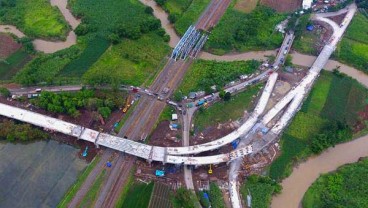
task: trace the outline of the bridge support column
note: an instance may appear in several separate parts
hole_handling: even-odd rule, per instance
[[[99,146],[97,142],[98,142],[98,138],[99,138],[101,132],[99,132],[96,138],[94,143],[97,149],[98,147],[99,149]]]
[[[81,125],[81,132],[79,136],[78,135],[77,140],[79,140],[84,132],[85,131],[85,127],[82,127]]]
[[[151,166],[152,160],[153,151],[154,147],[152,147],[150,151],[149,158],[148,157],[147,161]]]

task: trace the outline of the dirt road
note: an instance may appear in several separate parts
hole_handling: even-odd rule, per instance
[[[368,156],[368,135],[366,135],[350,142],[337,145],[333,148],[330,148],[318,156],[310,158],[305,162],[294,168],[291,175],[287,178],[283,180],[282,184],[283,190],[281,194],[273,198],[271,208],[293,208],[300,207],[300,203],[305,193],[311,184],[318,178],[320,174],[326,173],[332,171],[345,164],[356,162],[359,158]]]

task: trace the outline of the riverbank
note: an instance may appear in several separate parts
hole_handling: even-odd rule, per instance
[[[320,155],[312,157],[305,162],[294,168],[292,174],[287,178],[282,181],[282,185],[283,189],[281,194],[273,198],[271,206],[273,208],[292,208],[301,207],[301,201],[305,193],[309,187],[321,174],[330,172],[345,164],[356,162],[359,158],[368,156],[368,135],[367,135],[349,142],[337,145],[333,148],[329,148]]]

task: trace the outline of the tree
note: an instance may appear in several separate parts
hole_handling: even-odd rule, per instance
[[[181,102],[183,98],[183,95],[181,91],[178,91],[174,93],[174,98],[173,96],[174,101],[179,102]]]
[[[100,113],[102,117],[106,119],[107,118],[111,115],[111,109],[107,107],[100,107],[99,109],[98,107],[98,112]]]
[[[153,10],[154,11],[151,7],[147,6],[145,9],[145,13],[149,14],[153,14]]]
[[[284,65],[287,66],[292,66],[293,65],[292,62],[292,57],[289,53],[289,55],[286,56],[288,57],[286,57]]]
[[[225,100],[223,101],[229,101],[231,97],[231,93],[230,92],[226,92],[223,99]]]
[[[222,89],[219,93],[219,97],[222,99],[224,99],[226,92]]]
[[[2,87],[0,89],[0,94],[5,97],[10,97],[11,95],[10,91],[6,88]]]

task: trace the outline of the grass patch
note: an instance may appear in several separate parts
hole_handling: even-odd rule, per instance
[[[120,208],[122,207],[124,202],[126,199],[128,192],[134,181],[134,176],[135,168],[133,168],[130,172],[130,176],[129,174],[128,179],[126,185],[124,186],[118,201],[117,202],[115,207]]]
[[[93,160],[86,168],[83,173],[79,175],[75,183],[68,191],[60,202],[57,207],[60,208],[65,208],[69,206],[67,205],[71,202],[75,195],[78,191],[91,172],[100,160],[101,159],[99,155],[97,155]]]
[[[194,0],[166,0],[163,6],[164,10],[167,11],[170,15],[179,16],[180,16],[186,11],[193,1]]]
[[[260,62],[254,60],[248,61],[221,62],[214,61],[197,60],[192,64],[190,68],[186,74],[182,83],[177,90],[186,95],[187,95],[192,91],[204,90],[211,93],[210,87],[216,84],[218,88],[222,88],[228,83],[236,79],[243,74],[252,74],[260,66]]]
[[[368,18],[361,13],[357,13],[354,17],[351,23],[347,29],[346,34],[338,45],[336,50],[334,54],[334,58],[344,63],[352,66],[368,74],[368,40],[367,36],[368,32]]]
[[[299,161],[309,156],[314,152],[317,153],[335,144],[349,140],[353,138],[351,131],[360,119],[357,113],[363,109],[366,103],[365,101],[368,97],[367,90],[357,81],[343,75],[329,72],[322,72],[320,77],[314,86],[311,93],[304,104],[300,112],[298,112],[293,121],[281,138],[281,144],[282,154],[271,164],[269,174],[272,179],[280,180],[290,175],[293,165]]]
[[[247,14],[239,11],[233,8],[228,9],[219,23],[212,32],[211,37],[207,42],[205,46],[205,49],[217,54],[221,55],[228,52],[233,51],[241,52],[253,50],[264,50],[277,48],[282,42],[282,35],[274,29],[277,24],[285,18],[285,15],[276,13],[273,9],[263,6],[258,5],[251,13]]]
[[[196,22],[199,18],[202,13],[203,12],[204,12],[211,0],[194,0],[190,5],[186,11],[179,17],[176,20],[174,25],[177,32],[181,35],[183,35],[190,25],[195,24]]]
[[[157,67],[168,52],[170,48],[164,44],[163,38],[151,32],[150,34],[144,35],[139,40],[127,40],[117,45],[114,45],[106,51],[96,63],[86,73],[83,77],[84,81],[89,84],[107,84],[111,83],[116,85],[121,84],[140,86],[149,78],[151,74],[159,70]]]
[[[9,4],[4,3],[0,8],[0,19],[3,23],[16,25],[19,29],[29,36],[36,38],[50,38],[65,39],[67,31],[69,26],[65,20],[57,7],[51,6],[50,2],[46,0],[17,0],[15,1],[9,1],[8,0]]]
[[[298,51],[302,53],[307,54],[318,55],[318,52],[316,48],[315,47],[315,43],[318,42],[320,35],[321,34],[318,34],[317,30],[312,31],[308,31],[304,28],[302,28],[304,32],[303,32],[301,36],[296,38],[294,42],[293,47],[294,48]]]
[[[247,195],[249,195],[249,191],[252,198],[252,207],[261,208],[269,208],[271,203],[272,195],[275,194],[280,193],[281,189],[282,189],[281,185],[278,184],[268,177],[266,177],[255,175],[251,175],[253,176],[248,177],[246,183],[241,186],[240,191],[246,204]]]
[[[85,196],[82,200],[78,207],[93,207],[97,198],[97,194],[98,194],[101,188],[101,186],[106,177],[106,169],[103,169],[101,173],[99,174],[91,187],[88,191]]]
[[[339,168],[335,171],[331,173],[325,174],[319,177],[312,185],[304,195],[302,203],[304,208],[311,208],[334,207],[353,207],[360,208],[367,207],[368,201],[368,197],[367,199],[368,192],[366,187],[368,186],[368,159],[365,159],[356,163],[343,166]]]
[[[26,52],[22,50],[18,50],[18,51],[14,53],[4,60],[0,62],[0,80],[9,80],[26,64],[31,58]]]
[[[127,194],[126,199],[121,207],[124,208],[144,208],[148,207],[153,189],[154,185],[154,183],[152,182],[147,185],[148,184],[133,184],[130,188]]]
[[[249,109],[254,96],[259,92],[261,85],[257,85],[249,88],[245,91],[233,96],[230,101],[225,102],[225,101],[218,102],[214,104],[208,108],[195,114],[194,121],[195,126],[196,125],[197,129],[202,130],[207,127],[216,125],[217,123],[221,123],[231,120],[229,119],[235,120],[243,116],[245,110]]]
[[[176,111],[174,107],[170,105],[166,105],[164,109],[160,115],[159,120],[158,118],[158,123],[159,123],[166,120],[170,121],[172,118],[172,114],[175,113],[176,113]]]
[[[121,132],[120,131],[120,130],[130,116],[133,112],[135,108],[138,104],[139,100],[135,102],[134,102],[132,106],[131,106],[123,117],[119,122],[117,126],[118,127],[115,127],[114,131],[117,133]]]

